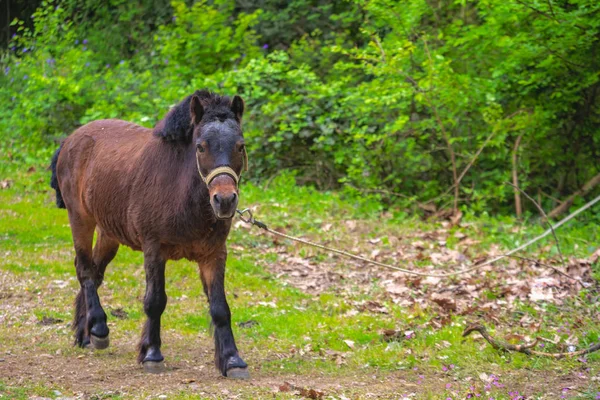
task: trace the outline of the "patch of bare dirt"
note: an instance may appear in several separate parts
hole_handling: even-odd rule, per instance
[[[278,393],[287,393],[306,398],[325,398],[331,396],[336,398],[417,399],[429,395],[453,394],[464,397],[471,393],[474,398],[486,394],[515,392],[526,393],[545,393],[547,399],[558,398],[566,389],[573,392],[587,389],[589,380],[575,374],[560,375],[554,372],[526,371],[498,376],[482,372],[477,376],[470,376],[459,379],[449,373],[427,374],[416,371],[402,371],[386,374],[365,374],[346,376],[329,376],[322,374],[298,375],[287,375],[261,371],[259,367],[252,368],[250,381],[233,381],[222,377],[207,363],[192,356],[167,363],[167,372],[157,375],[148,375],[134,361],[126,362],[115,354],[106,353],[98,355],[90,352],[77,356],[68,356],[41,354],[13,354],[2,356],[0,364],[0,377],[6,385],[16,387],[31,385],[45,385],[72,394],[77,398],[101,398],[110,394],[121,395],[127,398],[140,398],[178,393],[214,398],[241,399],[270,397]]]

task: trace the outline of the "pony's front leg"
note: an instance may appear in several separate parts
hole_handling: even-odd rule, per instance
[[[225,269],[227,253],[226,249],[222,249],[212,260],[199,262],[200,272],[204,290],[208,298],[214,331],[215,353],[215,362],[217,369],[221,372],[223,376],[236,379],[248,379],[249,375],[246,364],[239,355],[232,332],[231,325],[231,315],[229,307],[227,303],[224,287]]]
[[[144,310],[147,316],[139,346],[138,362],[142,363],[146,372],[159,373],[164,371],[164,358],[160,352],[161,343],[160,332],[161,316],[166,307],[167,302],[167,298],[165,290],[165,267],[166,261],[160,256],[160,245],[154,246],[144,246],[144,262],[146,278],[146,289],[144,301]]]

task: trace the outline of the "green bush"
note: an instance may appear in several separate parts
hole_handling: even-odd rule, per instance
[[[115,0],[113,6],[124,13],[114,29],[106,28],[116,9],[71,0],[57,5],[44,2],[33,17],[34,30],[26,29],[22,21],[15,22],[19,32],[1,57],[0,101],[7,106],[0,110],[3,157],[30,160],[45,158],[56,141],[81,124],[100,118],[122,118],[152,127],[166,112],[167,108],[197,88],[241,94],[247,102],[245,129],[251,155],[252,179],[262,180],[292,169],[298,182],[324,188],[346,187],[366,193],[376,191],[387,200],[409,206],[431,200],[440,208],[453,204],[452,185],[460,175],[459,203],[474,212],[512,211],[514,196],[504,182],[512,179],[513,155],[518,158],[516,169],[520,186],[537,197],[549,208],[600,172],[597,154],[600,142],[599,90],[600,4],[592,0],[522,4],[495,0],[449,2],[366,0],[323,2],[310,0],[245,2],[230,0],[186,2],[177,0],[154,9],[150,0],[129,3]]]

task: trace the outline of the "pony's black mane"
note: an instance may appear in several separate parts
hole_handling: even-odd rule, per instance
[[[204,124],[217,120],[224,121],[228,119],[237,119],[234,113],[231,109],[231,99],[227,96],[222,96],[206,90],[197,90],[193,94],[188,96],[170,110],[165,117],[154,128],[153,134],[161,138],[166,141],[176,141],[188,143],[192,139],[193,131],[190,110],[190,104],[193,96],[198,96],[204,109],[204,112],[201,123]]]

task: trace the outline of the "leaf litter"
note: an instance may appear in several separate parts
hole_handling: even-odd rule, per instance
[[[541,312],[546,305],[567,306],[583,288],[580,282],[584,283],[590,294],[598,291],[599,285],[592,276],[592,267],[600,257],[600,248],[587,258],[568,258],[565,272],[580,283],[539,264],[550,265],[562,271],[559,257],[542,257],[549,250],[549,246],[542,248],[530,259],[508,258],[469,273],[449,278],[415,276],[359,262],[288,241],[273,241],[271,246],[261,249],[266,253],[276,253],[276,260],[268,263],[268,267],[275,276],[290,285],[312,295],[333,292],[354,307],[347,315],[363,312],[388,314],[390,302],[405,308],[431,311],[435,315],[428,324],[434,329],[439,329],[451,322],[452,315],[471,316],[497,325],[515,317],[520,305],[526,304]],[[335,228],[331,223],[325,223],[327,234],[317,237],[305,236],[310,240],[352,252],[361,256],[425,273],[451,272],[503,254],[504,250],[495,244],[484,250],[477,238],[480,233],[470,224],[442,222],[441,227],[432,231],[415,230],[406,235],[369,237],[368,222],[349,220]],[[541,323],[526,313],[518,319],[518,326],[537,330]],[[405,339],[404,333],[393,331],[383,334],[383,340]],[[249,233],[253,235],[269,236],[264,232],[252,228]],[[369,295],[370,301],[356,301],[359,295]],[[450,232],[453,226],[462,227],[460,231]],[[451,249],[448,245],[449,240],[456,243]],[[599,314],[592,309],[584,311]],[[336,237],[333,241],[323,237]]]

